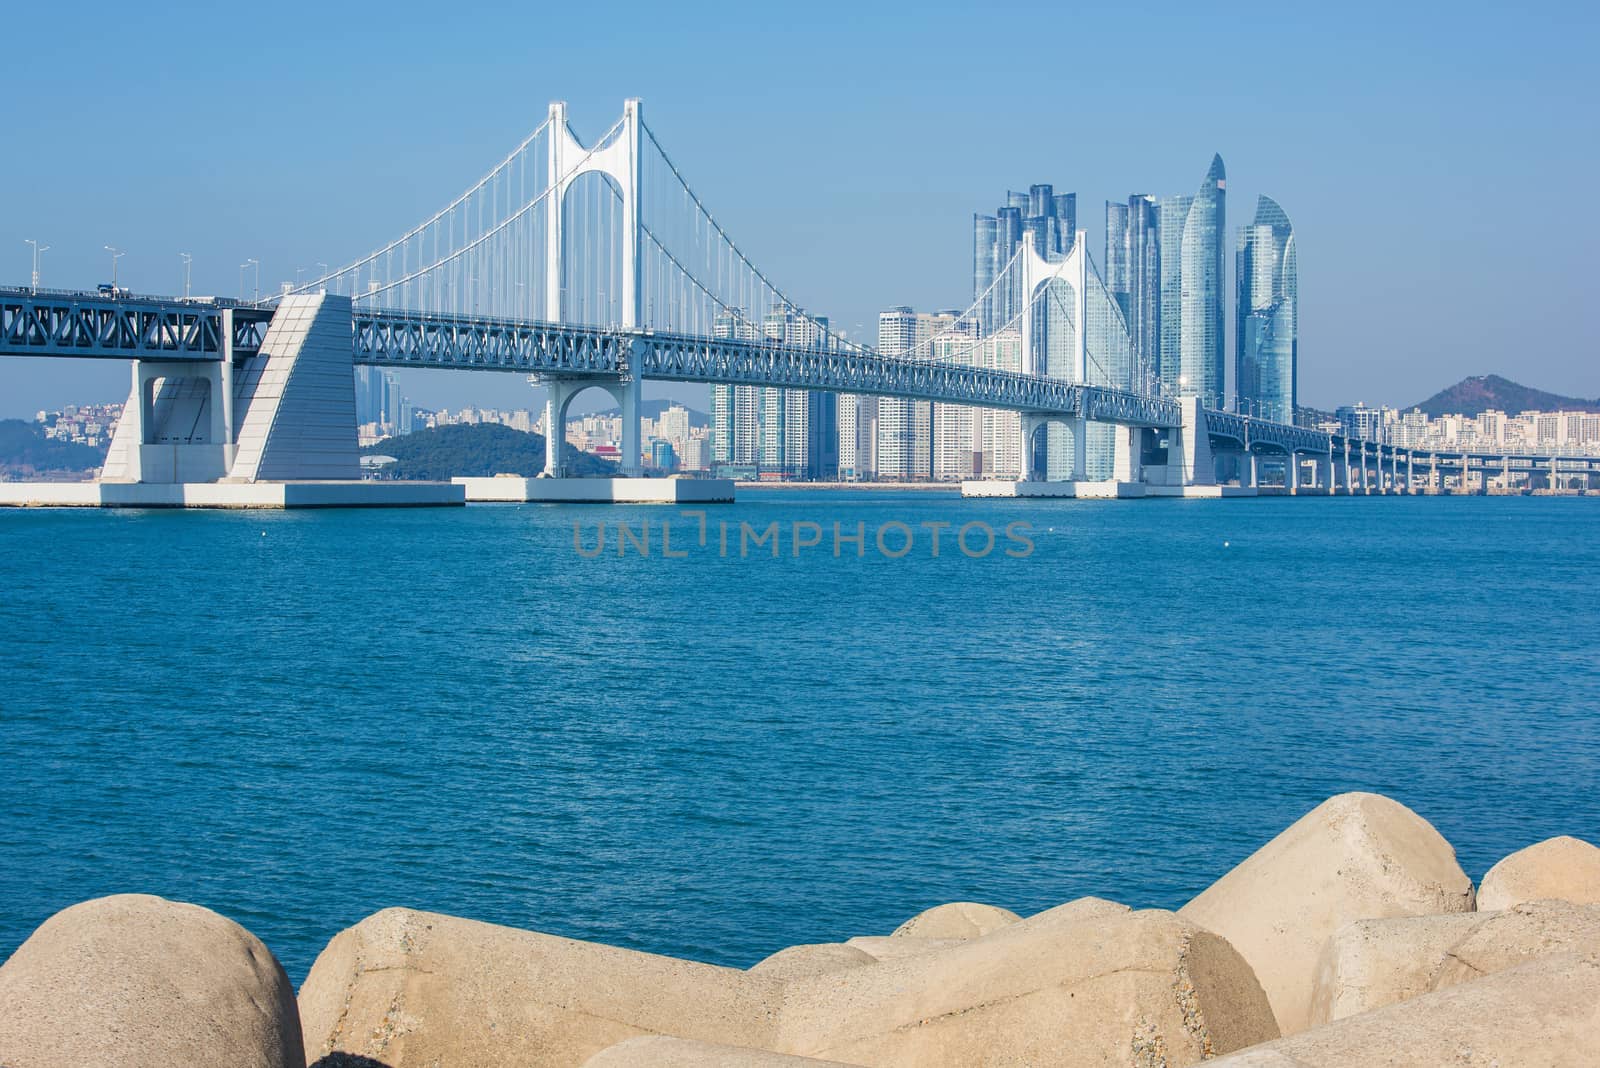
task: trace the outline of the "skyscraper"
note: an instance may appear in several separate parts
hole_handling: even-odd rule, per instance
[[[1179,385],[1181,394],[1198,396],[1207,406],[1220,407],[1225,403],[1225,314],[1224,295],[1225,173],[1221,155],[1215,155],[1200,189],[1189,208],[1182,230],[1181,277],[1182,290]]]
[[[1105,261],[1105,285],[1122,313],[1129,337],[1131,366],[1129,378],[1132,388],[1143,391],[1153,390],[1160,368],[1161,254],[1159,239],[1159,214],[1156,199],[1143,194],[1134,194],[1125,205],[1108,201]]]
[[[929,401],[881,397],[877,399],[876,477],[888,479],[927,479],[933,475],[933,406]],[[886,356],[928,360],[932,355],[931,342],[934,338],[972,329],[954,310],[922,315],[907,307],[901,306],[880,312],[878,350]]]
[[[760,472],[786,479],[833,479],[838,473],[837,397],[833,394],[790,389],[714,384],[712,388],[712,463],[757,467]],[[715,336],[751,339],[764,336],[798,346],[821,346],[829,337],[827,318],[810,316],[793,306],[778,303],[770,309],[759,326],[723,314],[714,325]]]
[[[1130,197],[1123,233],[1127,264],[1117,277],[1126,279],[1128,299],[1123,305],[1131,342],[1135,380],[1158,375],[1164,393],[1200,397],[1206,405],[1223,406],[1226,390],[1224,285],[1225,173],[1221,156],[1216,154],[1196,196]],[[1141,249],[1141,262],[1134,263],[1134,246]]]
[[[1033,184],[1027,193],[1009,191],[1005,205],[993,215],[974,215],[973,300],[982,304],[976,309],[979,327],[985,335],[1003,329],[1022,307],[1022,295],[999,287],[986,300],[982,298],[1015,254],[1025,233],[1031,233],[1034,250],[1045,259],[1057,259],[1071,252],[1076,234],[1076,194],[1056,193],[1050,184]]]
[[[1156,203],[1157,219],[1157,243],[1159,251],[1158,336],[1159,355],[1158,366],[1163,392],[1174,396],[1180,394],[1182,317],[1183,298],[1182,257],[1184,225],[1194,198],[1186,196],[1160,197]]]
[[[1239,228],[1236,256],[1236,284],[1237,288],[1235,374],[1238,410],[1283,423],[1294,423],[1297,400],[1297,269],[1293,227],[1278,203],[1263,195],[1258,200],[1254,219],[1251,225]]]

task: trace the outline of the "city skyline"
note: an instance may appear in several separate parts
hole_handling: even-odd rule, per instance
[[[1233,44],[1222,30],[1188,19],[1149,35],[1145,83],[1117,56],[1092,54],[1070,69],[979,59],[956,78],[910,73],[894,88],[868,92],[820,83],[811,64],[732,49],[714,72],[692,73],[664,58],[699,37],[694,18],[632,13],[615,44],[633,60],[628,87],[538,44],[561,32],[582,32],[571,12],[525,29],[527,64],[476,64],[443,92],[416,93],[415,79],[364,57],[324,66],[326,48],[266,29],[257,44],[286,82],[266,111],[204,56],[186,79],[142,77],[135,59],[150,28],[88,34],[69,63],[53,35],[28,29],[43,13],[22,12],[19,32],[40,42],[3,76],[13,94],[95,112],[111,96],[125,112],[179,112],[222,128],[249,114],[252,133],[287,144],[269,163],[200,151],[210,138],[174,145],[160,165],[81,175],[34,162],[0,176],[2,278],[25,284],[31,267],[27,237],[50,247],[41,264],[44,284],[92,285],[110,272],[107,243],[123,250],[122,285],[181,292],[184,252],[192,253],[194,292],[236,292],[242,263],[259,260],[263,289],[373,247],[397,220],[447,199],[538,117],[529,99],[570,98],[579,130],[594,132],[622,93],[638,93],[694,160],[721,218],[794,295],[856,336],[871,336],[872,314],[894,304],[944,308],[961,302],[968,217],[1017,174],[1053,174],[1076,189],[1092,248],[1101,247],[1096,204],[1129,189],[1190,190],[1194,158],[1219,149],[1244,181],[1232,190],[1242,204],[1270,191],[1317,250],[1299,320],[1325,354],[1300,382],[1301,402],[1327,408],[1359,396],[1401,404],[1467,374],[1512,370],[1547,389],[1581,396],[1600,392],[1577,252],[1593,239],[1589,218],[1528,219],[1524,239],[1550,251],[1530,264],[1530,287],[1546,295],[1535,322],[1497,312],[1492,282],[1467,267],[1473,251],[1497,240],[1498,216],[1480,205],[1532,193],[1582,161],[1593,123],[1569,85],[1592,14],[1523,13],[1494,28],[1470,18],[1442,25],[1419,14],[1392,13],[1381,36],[1361,31],[1361,17],[1282,16],[1285,46],[1295,50],[1297,79],[1266,97],[1252,89],[1251,72],[1222,62]],[[824,5],[815,21],[783,30],[800,49],[850,62],[874,54],[891,30],[887,16],[859,16],[844,33]],[[756,118],[826,133],[826,150],[782,164],[725,136]],[[402,373],[409,395],[454,404],[458,393],[525,404],[526,385]],[[8,365],[5,405],[21,413],[73,397],[47,367]],[[1064,136],[1028,138],[1034,119],[1001,104],[1018,94],[1077,100]],[[346,125],[323,106],[336,95],[368,109],[386,153],[378,160],[344,143]],[[1125,117],[1179,98],[1205,121],[1163,127],[1159,137],[1129,138]],[[360,19],[358,30],[392,53],[414,42],[420,25],[402,6],[382,26]],[[937,10],[912,27],[892,20],[907,49],[930,47],[956,24]],[[1387,202],[1401,189],[1424,190],[1432,210],[1391,219]],[[1420,253],[1399,263],[1367,253],[1379,233]],[[1109,12],[1080,16],[1076,30],[1091,41],[1116,30]],[[131,157],[136,130],[106,126],[106,151]],[[766,31],[759,23],[718,35],[746,46]],[[1479,77],[1484,69],[1527,70],[1529,78],[1507,83]],[[719,92],[735,76],[765,88],[744,96]],[[208,211],[243,205],[223,228],[206,225]],[[894,152],[879,142],[888,115],[900,123]],[[113,368],[99,368],[107,400],[122,390]],[[65,157],[48,149],[65,132],[43,131],[39,160]],[[444,152],[413,134],[446,129]],[[1355,303],[1370,310],[1363,324],[1339,313]],[[374,110],[378,100],[397,97],[408,106]],[[340,28],[354,13],[324,12]],[[1404,312],[1381,296],[1404,293]],[[105,67],[92,78],[65,73]]]

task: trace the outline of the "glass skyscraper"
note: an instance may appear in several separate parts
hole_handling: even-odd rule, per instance
[[[1198,396],[1206,406],[1221,408],[1225,400],[1225,316],[1224,293],[1225,173],[1221,155],[1215,155],[1202,186],[1190,205],[1182,230],[1180,336],[1178,381],[1180,394]]]
[[[1009,191],[1005,205],[995,215],[974,215],[973,301],[982,297],[1017,251],[1025,232],[1031,233],[1034,249],[1044,259],[1057,259],[1071,252],[1076,236],[1076,193],[1055,193],[1051,184],[1033,184],[1027,193]],[[1023,305],[1021,293],[996,290],[977,311],[980,329],[986,335],[1006,327]]]
[[[1173,396],[1180,394],[1183,289],[1182,280],[1182,252],[1184,227],[1193,199],[1187,196],[1161,197],[1157,202],[1157,242],[1159,250],[1159,291],[1157,296],[1159,329],[1157,365],[1164,393]]]
[[[1159,214],[1156,199],[1136,193],[1124,204],[1106,202],[1105,286],[1121,310],[1129,336],[1130,362],[1129,380],[1132,388],[1145,392],[1154,392],[1160,364],[1161,254],[1159,242]]]
[[[1115,213],[1124,242],[1123,267],[1114,277],[1129,296],[1122,305],[1132,341],[1136,380],[1159,377],[1163,393],[1198,396],[1208,405],[1221,407],[1226,395],[1225,324],[1225,172],[1221,156],[1216,154],[1196,196],[1132,197],[1125,212],[1120,205],[1108,205],[1108,228]],[[1113,257],[1108,243],[1107,262]]]
[[[1253,223],[1239,228],[1236,255],[1236,319],[1235,374],[1238,410],[1282,423],[1294,423],[1297,400],[1297,263],[1292,225],[1281,207],[1269,197],[1259,196]]]

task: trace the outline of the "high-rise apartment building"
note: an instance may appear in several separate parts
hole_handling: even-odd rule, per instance
[[[789,389],[715,384],[712,388],[712,463],[753,467],[763,474],[786,479],[830,479],[838,477],[839,443],[836,394]],[[827,318],[809,316],[790,305],[774,305],[759,327],[725,314],[714,325],[716,336],[755,339],[763,336],[797,346],[821,346],[830,336]]]
[[[1058,259],[1071,251],[1076,235],[1076,193],[1056,193],[1050,184],[1034,184],[1027,193],[1008,192],[1006,204],[993,215],[974,215],[973,299],[982,302],[976,312],[980,329],[986,335],[1007,326],[1024,304],[1023,294],[1002,287],[989,291],[1017,251],[1025,233],[1030,234],[1035,251],[1045,259]]]
[[[1159,209],[1154,197],[1135,193],[1126,204],[1107,202],[1106,209],[1105,285],[1122,314],[1129,337],[1131,362],[1130,379],[1133,388],[1152,393],[1159,378],[1161,305],[1161,251],[1159,239]]]
[[[1243,412],[1279,422],[1294,423],[1297,403],[1297,272],[1293,227],[1281,207],[1269,197],[1259,196],[1253,223],[1239,229],[1236,253],[1235,375],[1237,408]]]
[[[932,402],[902,398],[881,397],[876,399],[875,478],[916,481],[933,477],[933,407]],[[959,312],[918,313],[908,307],[897,307],[880,313],[878,349],[884,356],[925,359],[933,358],[934,341],[959,333],[970,335],[976,331],[976,323],[961,318]]]
[[[1198,395],[1205,403],[1221,407],[1226,398],[1226,318],[1224,298],[1225,171],[1221,156],[1216,154],[1197,195],[1130,198],[1124,233],[1128,328],[1132,345],[1136,379],[1159,377],[1162,390],[1170,395]],[[1131,243],[1142,226],[1140,278],[1135,278]]]

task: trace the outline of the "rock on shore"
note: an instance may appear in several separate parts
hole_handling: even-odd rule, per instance
[[[1361,919],[1471,911],[1475,893],[1450,844],[1425,820],[1401,804],[1376,794],[1348,793],[1327,800],[1238,865],[1183,908],[1179,914],[1229,940],[1251,965],[1271,1001],[1278,1025],[1286,1036],[1306,1028],[1310,1022],[1310,1006],[1318,959],[1325,941],[1346,923]]]
[[[307,1068],[479,1068],[865,1065],[889,1068],[1012,1065],[1177,1068],[1205,1061],[1232,1068],[1600,1065],[1600,903],[1600,876],[1587,843],[1558,838],[1510,855],[1484,878],[1482,900],[1511,903],[1500,911],[1473,911],[1474,892],[1447,842],[1417,814],[1381,796],[1351,793],[1328,800],[1263,847],[1176,914],[1085,897],[1024,918],[998,907],[962,901],[926,910],[891,932],[785,949],[742,971],[406,909],[385,909],[335,936],[319,957],[295,1001],[279,964],[247,930],[203,908],[141,896],[106,897],[69,908],[46,921],[0,970],[0,1064],[8,1068]]]
[[[1390,1006],[1351,1017],[1212,1062],[1216,1068],[1532,1068],[1589,1068],[1600,1060],[1600,957],[1558,954]]]
[[[334,1052],[370,1057],[394,1068],[470,1063],[481,1068],[579,1064],[615,1044],[650,1034],[818,1059],[884,1065],[964,1065],[983,1062],[1097,1065],[1137,1054],[1172,1068],[1277,1036],[1269,1006],[1248,965],[1224,940],[1165,911],[1130,912],[1096,903],[1088,907],[1066,906],[950,946],[890,961],[831,960],[837,966],[785,975],[778,968],[737,971],[408,910],[387,910],[338,935],[314,965],[300,996],[310,1061]]]
[[[205,908],[145,895],[120,895],[87,901],[59,912],[43,923],[0,969],[0,1065],[15,1068],[304,1068],[303,1045],[293,989],[279,963],[261,942],[241,926]]]
[[[1558,899],[1580,904],[1600,904],[1600,848],[1577,838],[1562,836],[1541,842],[1509,855],[1495,865],[1485,874],[1478,892],[1478,908],[1487,910],[1507,908],[1520,903],[1545,899]]]
[[[1311,1026],[1317,1026],[1392,1004],[1514,967],[1538,956],[1567,952],[1600,953],[1600,907],[1575,905],[1558,901],[1541,901],[1502,911],[1356,921],[1340,929],[1326,944],[1318,963],[1311,1008]]]

